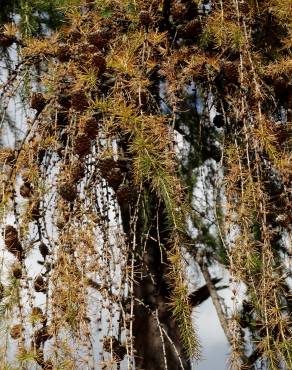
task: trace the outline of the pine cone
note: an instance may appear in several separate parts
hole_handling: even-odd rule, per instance
[[[85,134],[83,133],[81,133],[77,135],[75,139],[75,143],[73,149],[74,154],[76,154],[80,156],[83,156],[90,153],[91,147],[91,141],[89,137]]]
[[[17,279],[21,279],[22,277],[22,269],[20,265],[21,264],[14,264],[11,271],[14,278]]]
[[[185,20],[186,8],[185,4],[180,3],[182,2],[177,1],[173,3],[171,13],[174,21],[183,21]]]
[[[64,127],[68,125],[69,121],[68,113],[65,111],[58,111],[57,114],[52,117],[53,123],[56,120],[57,125],[61,127]]]
[[[110,337],[105,337],[103,343],[103,350],[109,353],[112,351],[113,356],[117,362],[118,362],[122,361],[127,352],[125,346],[124,346],[120,343],[118,339],[112,336],[113,337],[108,336]]]
[[[72,42],[76,42],[80,41],[80,40],[82,36],[81,32],[79,30],[75,29],[71,31],[70,34],[70,39]]]
[[[201,22],[197,19],[195,19],[187,23],[183,30],[183,34],[185,38],[192,39],[197,38],[202,32],[202,27]]]
[[[27,198],[31,197],[32,193],[33,193],[33,189],[32,188],[31,183],[27,182],[25,182],[21,185],[20,190],[20,195],[25,198]]]
[[[120,185],[116,192],[117,199],[119,204],[122,205],[128,203],[130,196],[130,190],[128,185]]]
[[[89,104],[88,100],[84,91],[80,89],[81,90],[74,91],[71,96],[71,107],[77,111],[81,112],[87,109],[89,105]]]
[[[107,34],[103,31],[99,31],[92,33],[87,36],[87,41],[91,44],[95,46],[99,49],[101,49],[106,46],[107,40]]]
[[[44,316],[42,309],[40,307],[34,306],[36,307],[33,307],[31,312],[31,316],[37,317],[41,319],[45,317]],[[43,321],[42,319],[41,321]]]
[[[98,132],[98,124],[97,120],[93,117],[90,117],[84,124],[83,131],[87,134],[90,139],[95,139]]]
[[[72,165],[72,167],[70,170],[70,178],[72,182],[77,182],[83,178],[85,174],[85,170],[83,162],[79,161],[75,161]]]
[[[10,335],[12,339],[19,339],[21,337],[23,329],[23,326],[20,324],[18,324],[11,327],[10,331]]]
[[[63,199],[69,202],[73,202],[76,199],[77,195],[77,189],[75,185],[70,183],[64,183],[59,186],[58,192]]]
[[[0,34],[0,47],[4,47],[5,48],[9,47],[16,41],[15,37],[11,36],[3,35],[5,34]]]
[[[13,254],[21,261],[22,257],[23,251],[22,246],[18,238],[18,233],[16,229],[12,226],[8,224],[5,228],[4,236],[5,240],[4,238],[5,245],[8,251]]]
[[[15,162],[15,153],[12,149],[8,148],[4,148],[0,149],[0,163],[2,164],[6,164],[13,165]]]
[[[41,242],[39,246],[39,251],[43,258],[44,259],[46,259],[46,257],[49,253],[49,250],[47,246],[44,242]]]
[[[60,93],[57,97],[57,101],[60,106],[66,109],[69,109],[71,106],[71,95],[69,94],[64,93]]]
[[[56,225],[59,230],[61,230],[65,227],[66,223],[66,221],[64,217],[60,216],[59,216],[56,221]]]
[[[52,337],[52,335],[49,331],[49,327],[47,326],[45,326],[35,331],[34,336],[34,338],[35,344],[37,348],[41,346],[40,345],[49,339],[53,338]]]
[[[96,52],[98,53],[94,53],[92,56],[91,62],[92,66],[98,69],[98,75],[100,75],[104,73],[106,69],[106,63],[105,58],[100,54],[102,53]]]
[[[119,163],[112,158],[105,158],[105,159],[99,161],[98,167],[101,175],[115,191],[118,189],[123,180],[123,174],[120,168],[119,167]]]
[[[35,278],[34,283],[34,288],[36,292],[46,293],[47,291],[47,284],[43,278],[42,275],[39,275]]]
[[[252,8],[251,8],[250,4],[247,3],[249,2],[241,1],[237,3],[239,4],[238,5],[240,13],[245,15],[247,17],[250,12]]]
[[[109,185],[110,186],[115,190],[117,190],[122,182],[123,180],[123,176],[119,168],[114,168],[104,177],[107,181]]]
[[[113,158],[109,157],[107,158],[101,159],[99,162],[98,167],[100,171],[102,177],[105,177],[108,173],[110,171],[115,167],[116,167],[116,162]]]
[[[221,70],[221,71],[223,74],[228,83],[232,83],[237,84],[239,80],[238,64],[235,62],[225,62],[222,67]]]
[[[42,111],[45,107],[47,103],[45,98],[44,97],[42,93],[37,93],[35,91],[32,95],[31,102],[31,108],[37,110],[38,113]]]
[[[141,11],[139,15],[139,20],[141,25],[148,27],[152,22],[152,18],[149,12],[147,11]]]
[[[68,62],[70,60],[71,56],[70,52],[69,47],[67,44],[63,43],[59,45],[57,50],[56,55],[60,62]]]

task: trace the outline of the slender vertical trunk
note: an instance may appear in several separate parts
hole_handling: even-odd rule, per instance
[[[161,231],[167,229],[163,222],[163,216],[161,208],[160,210],[159,223],[155,218],[148,237],[142,257],[136,267],[139,272],[135,277],[135,288],[134,292],[135,298],[133,331],[136,354],[135,362],[138,369],[151,370],[168,369],[166,370],[190,369],[190,363],[184,352],[180,340],[179,327],[173,318],[169,308],[169,302],[170,290],[167,279],[168,262],[164,248],[167,246],[168,232]]]

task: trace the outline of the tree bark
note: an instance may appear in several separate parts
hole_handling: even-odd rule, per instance
[[[190,362],[185,353],[180,341],[180,336],[178,324],[173,318],[169,306],[170,288],[167,279],[168,262],[166,256],[165,249],[167,245],[168,236],[168,232],[159,230],[166,230],[166,226],[163,222],[163,212],[160,208],[159,217],[159,225],[156,224],[157,219],[152,223],[156,223],[151,227],[142,259],[138,264],[137,269],[140,273],[135,278],[135,282],[134,293],[135,297],[133,330],[135,351],[137,351],[135,361],[137,369],[152,370],[191,370]]]

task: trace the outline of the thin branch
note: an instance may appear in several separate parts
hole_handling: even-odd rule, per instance
[[[202,273],[206,282],[211,298],[215,308],[222,328],[229,343],[232,344],[232,334],[230,331],[228,324],[228,320],[225,315],[220,302],[220,297],[217,291],[217,289],[211,277],[209,272],[208,267],[204,261],[203,255],[199,253],[197,255],[197,261],[200,267]]]

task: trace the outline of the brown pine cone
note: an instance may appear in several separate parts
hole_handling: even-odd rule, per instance
[[[23,329],[23,326],[21,324],[17,324],[12,327],[11,327],[10,331],[10,335],[12,339],[19,339],[21,337]]]
[[[114,160],[114,159],[110,157],[100,160],[98,166],[101,175],[115,191],[119,188],[120,185],[123,181],[123,177],[124,177],[121,169],[119,166],[119,162]]]
[[[105,58],[100,54],[102,53],[97,52],[92,55],[91,62],[92,66],[98,69],[98,75],[100,75],[104,73],[106,69],[106,62]]]
[[[98,31],[92,33],[87,36],[87,41],[91,44],[95,46],[99,49],[101,49],[106,46],[107,40],[107,34],[103,31]]]
[[[69,202],[73,202],[76,199],[77,195],[77,189],[75,185],[70,183],[64,183],[60,185],[58,189],[58,192],[63,199]]]
[[[36,307],[33,307],[31,312],[31,316],[41,317],[44,316],[42,309],[40,307],[34,306]]]
[[[76,154],[80,156],[83,156],[89,154],[91,149],[91,141],[87,134],[81,133],[77,135],[75,139],[75,143],[73,149],[74,154]]]
[[[70,180],[73,182],[77,182],[83,178],[85,174],[84,162],[78,161],[78,160],[73,163],[71,168],[70,171]]]
[[[122,361],[126,353],[126,349],[125,346],[122,345],[117,338],[108,336],[109,337],[105,337],[103,343],[103,348],[105,352],[111,353],[112,351],[113,356],[115,359],[115,360],[119,362]]]
[[[187,23],[183,30],[183,34],[185,38],[192,39],[198,37],[202,32],[202,27],[201,22],[197,19],[195,19]]]
[[[57,97],[57,101],[60,106],[66,109],[69,109],[71,106],[71,95],[68,93],[60,93]]]
[[[152,22],[152,18],[149,12],[147,11],[141,11],[139,15],[139,20],[141,25],[148,27]]]
[[[129,186],[124,184],[125,185],[120,185],[116,192],[117,199],[119,204],[122,205],[128,203],[128,201],[130,197],[130,191]]]
[[[5,246],[9,252],[13,254],[20,260],[22,259],[23,249],[18,237],[18,233],[16,229],[12,226],[10,225],[5,226],[4,237]]]
[[[0,34],[0,47],[4,47],[5,48],[9,47],[16,41],[15,37],[11,36],[3,35],[5,34]]]
[[[70,60],[71,56],[70,50],[68,45],[64,43],[60,43],[56,52],[56,55],[60,62],[68,62]]]
[[[47,103],[47,102],[42,93],[33,92],[31,99],[31,108],[37,110],[37,112],[41,112],[45,107]]]
[[[31,196],[33,192],[33,190],[31,184],[29,182],[25,182],[21,185],[20,190],[20,195],[25,198],[27,198],[31,197]]]
[[[9,148],[3,148],[1,149],[0,150],[0,164],[7,164],[11,165],[14,164],[15,160],[15,154],[14,150],[13,150]]]
[[[17,279],[21,279],[22,277],[22,269],[20,264],[14,264],[11,271],[14,278]]]
[[[44,260],[49,253],[49,250],[47,245],[43,242],[41,242],[39,246],[39,251],[43,258]]]
[[[98,167],[100,171],[102,177],[105,177],[109,171],[116,167],[116,162],[113,158],[109,157],[107,158],[101,159],[98,164]]]
[[[223,74],[228,83],[232,83],[237,84],[239,80],[239,74],[238,67],[238,63],[234,62],[225,62],[222,67],[221,70],[221,71]]]
[[[173,3],[171,11],[172,16],[174,21],[183,21],[185,20],[186,8],[185,4],[183,4],[179,1],[177,1]]]
[[[104,177],[107,181],[109,185],[110,186],[115,190],[117,190],[122,182],[123,180],[123,175],[119,168],[114,168],[105,176]]]
[[[52,334],[51,334],[48,326],[45,326],[35,331],[34,336],[34,338],[35,344],[37,348],[41,346],[40,345],[49,339],[53,338],[52,337]]]
[[[38,322],[39,323],[46,323],[47,319],[46,315],[45,315],[40,307],[35,306],[35,307],[32,308],[31,315],[30,314],[32,322],[34,323]]]
[[[71,96],[71,107],[77,111],[81,112],[87,109],[89,105],[88,99],[84,91],[84,90],[79,89],[81,90],[74,91]]]
[[[65,226],[66,225],[66,221],[64,217],[63,216],[59,216],[56,221],[56,225],[59,230],[62,230]]]
[[[34,288],[36,292],[46,293],[48,288],[47,285],[47,284],[42,276],[43,275],[39,275],[35,278],[34,283]]]
[[[95,139],[98,132],[98,124],[97,120],[93,117],[87,119],[85,123],[84,124],[83,131],[87,134],[90,139]]]

